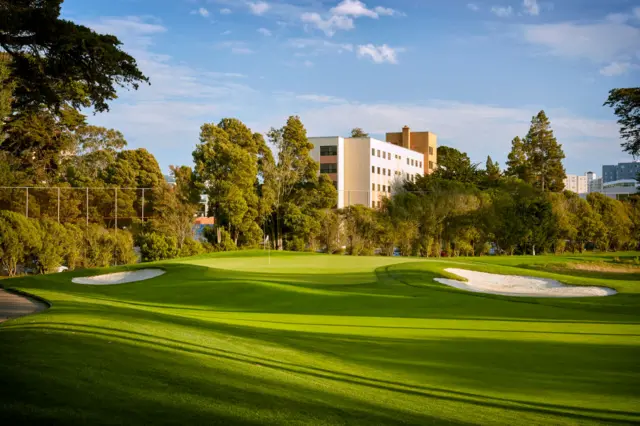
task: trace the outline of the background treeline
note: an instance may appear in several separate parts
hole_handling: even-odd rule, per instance
[[[284,125],[267,133],[268,142],[235,118],[204,124],[193,155],[194,167],[171,167],[177,185],[167,186],[155,157],[143,149],[128,150],[121,132],[89,125],[80,110],[107,111],[119,87],[136,88],[149,82],[115,36],[96,33],[90,29],[59,17],[61,2],[11,2],[6,6],[0,58],[0,187],[30,187],[28,198],[24,189],[0,189],[0,263],[5,273],[16,274],[22,267],[45,273],[63,264],[71,268],[129,263],[135,260],[134,245],[139,247],[142,260],[157,260],[209,250],[227,250],[260,246],[268,236],[270,245],[278,249],[341,252],[343,246],[349,254],[393,253],[396,247],[403,255],[481,255],[495,248],[498,253],[581,250],[589,245],[606,250],[638,247],[638,197],[622,202],[591,193],[586,201],[563,191],[562,146],[556,142],[544,111],[534,117],[528,135],[513,140],[505,172],[489,158],[484,171],[454,148],[439,147],[439,170],[414,182],[395,182],[394,197],[383,200],[383,208],[376,210],[356,205],[340,211],[334,209],[337,193],[330,179],[318,173],[318,164],[310,158],[311,145],[299,117],[290,117]],[[613,89],[606,104],[616,109],[626,150],[635,155],[640,151],[638,109],[639,89]],[[217,227],[206,232],[207,243],[194,242],[191,227],[203,193],[209,196],[209,214],[215,216]],[[87,192],[76,188],[90,187],[87,210]]]

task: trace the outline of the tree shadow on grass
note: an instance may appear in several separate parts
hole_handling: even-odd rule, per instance
[[[612,393],[621,392],[620,383],[616,383],[618,371],[610,366],[609,371],[615,380],[585,380],[585,375],[602,373],[601,361],[607,358],[614,362],[611,356],[625,351],[631,358],[627,359],[627,365],[639,354],[637,348],[619,345],[600,345],[539,342],[504,342],[488,339],[440,339],[436,342],[432,341],[391,338],[368,338],[356,336],[336,336],[332,334],[260,330],[247,327],[215,324],[189,319],[177,323],[189,324],[199,329],[214,329],[230,336],[237,336],[287,347],[311,354],[323,354],[361,365],[365,364],[374,370],[389,366],[389,362],[374,362],[370,355],[376,353],[384,360],[394,359],[393,353],[408,355],[415,361],[424,356],[439,365],[440,373],[431,372],[440,376],[448,374],[471,378],[480,389],[487,388],[494,394],[496,388],[521,394],[548,387],[569,392],[605,392],[607,385]],[[436,387],[370,377],[347,372],[316,367],[313,363],[306,365],[241,353],[225,349],[197,344],[188,341],[107,327],[49,323],[36,325],[37,329],[57,333],[72,331],[81,335],[116,340],[124,343],[209,357],[254,366],[258,366],[291,374],[307,376],[312,380],[333,381],[443,402],[469,404],[477,409],[484,407],[515,412],[572,418],[578,420],[614,423],[640,419],[640,413],[525,401]],[[491,377],[494,368],[488,373],[476,368],[471,368],[469,357],[475,357],[478,364],[490,367],[497,363],[509,361],[502,371],[503,377]],[[555,360],[566,367],[560,371],[546,371],[544,363]],[[509,359],[508,352],[518,355],[530,354],[522,359]],[[537,368],[527,374],[524,370],[537,364]],[[573,360],[573,366],[565,364],[576,356],[583,358]],[[638,386],[632,387],[628,391],[637,394]]]

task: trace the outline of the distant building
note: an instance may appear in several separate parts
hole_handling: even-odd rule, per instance
[[[177,185],[176,184],[176,181],[174,177],[170,175],[164,175],[165,182],[170,185],[173,186]]]
[[[213,228],[215,224],[215,219],[212,217],[197,217],[194,221],[194,223],[192,227],[192,231],[195,239],[201,241],[205,241],[204,234],[204,230],[207,228]]]
[[[412,135],[419,135],[412,144],[410,128],[404,127],[400,140],[391,134],[387,134],[387,139],[393,139],[394,142],[387,142],[368,137],[357,138],[329,137],[312,137],[308,139],[314,146],[310,156],[320,164],[320,173],[328,175],[338,190],[337,208],[341,208],[358,204],[379,208],[383,198],[388,197],[393,193],[395,185],[405,180],[414,180],[418,176],[434,170],[436,166],[436,136],[430,132],[416,133]]]
[[[588,175],[581,176],[577,175],[567,175],[563,182],[566,190],[574,192],[578,194],[583,194],[588,193]]]
[[[601,193],[611,198],[619,200],[623,200],[627,198],[632,195],[637,194],[640,190],[640,185],[637,180],[633,179],[622,179],[620,180],[603,183]]]
[[[602,173],[603,183],[605,183],[622,180],[636,179],[640,173],[640,162],[636,161],[632,162],[619,163],[616,165],[602,165]]]

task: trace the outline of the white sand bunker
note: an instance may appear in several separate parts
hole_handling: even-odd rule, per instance
[[[96,276],[72,278],[72,282],[77,284],[92,285],[112,285],[128,283],[146,280],[162,275],[166,272],[160,269],[141,269],[143,270],[130,271],[106,274]]]
[[[519,276],[502,275],[478,272],[453,268],[449,268],[444,271],[466,278],[467,282],[443,278],[435,278],[436,282],[467,291],[510,296],[529,297],[596,297],[613,295],[618,293],[614,290],[606,287],[584,286],[571,286],[565,285],[555,280],[542,278]]]

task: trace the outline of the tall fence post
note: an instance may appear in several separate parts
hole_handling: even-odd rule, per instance
[[[57,190],[57,218],[59,224],[60,222],[60,187],[58,187]]]
[[[117,224],[118,216],[117,218],[118,210],[118,189],[116,186],[115,191],[115,232],[117,232]]]
[[[29,215],[29,189],[30,188],[26,187],[26,216],[28,219]]]

